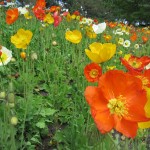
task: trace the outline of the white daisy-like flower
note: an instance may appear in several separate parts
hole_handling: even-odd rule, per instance
[[[116,36],[116,34],[119,35],[123,35],[122,29],[120,28],[118,29],[117,29],[114,31],[113,32]]]
[[[0,66],[6,65],[7,64],[11,61],[12,55],[12,51],[8,50],[6,47],[2,46],[0,46]]]
[[[106,23],[104,22],[102,23],[100,23],[96,25],[97,24],[93,24],[92,26],[93,30],[96,34],[102,33],[106,28]]]
[[[134,47],[135,49],[139,49],[139,44],[135,44]]]
[[[89,18],[85,21],[87,21],[87,25],[89,25],[90,26],[93,22],[93,20]]]
[[[28,13],[28,9],[27,11],[26,7],[18,7],[18,12],[19,10],[20,14],[24,14]]]
[[[118,44],[123,45],[124,41],[124,39],[123,38],[119,38],[118,43]]]
[[[129,40],[125,40],[123,44],[123,47],[127,47],[125,48],[130,47],[131,42]]]
[[[82,18],[82,24],[86,24],[87,22],[87,18]]]

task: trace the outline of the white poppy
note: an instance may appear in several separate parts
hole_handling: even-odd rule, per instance
[[[106,23],[104,22],[102,23],[100,23],[96,25],[97,24],[93,24],[92,29],[93,27],[93,31],[97,34],[102,33],[106,28]]]
[[[9,63],[12,57],[12,51],[8,50],[6,47],[2,46],[1,45],[0,52],[0,66],[7,65],[5,64]]]
[[[20,14],[25,14],[29,11],[25,8],[27,7],[18,7],[18,12],[19,10]]]

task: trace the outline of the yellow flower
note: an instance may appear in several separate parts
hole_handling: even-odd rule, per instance
[[[147,93],[147,99],[148,99],[146,104],[145,107],[145,111],[148,118],[150,118],[150,108],[149,110],[150,106],[150,88],[145,88],[145,89]],[[138,127],[143,129],[148,128],[150,128],[150,121],[146,121],[148,122],[142,122],[138,123]]]
[[[86,54],[89,58],[90,59],[94,62],[97,63],[101,63],[106,61],[110,59],[115,54],[116,50],[116,44],[108,43],[103,44],[96,42],[92,43],[89,47],[91,50],[91,51],[87,49],[85,49],[85,52]]]
[[[71,17],[70,13],[68,11],[67,17],[66,18],[68,22],[70,22],[72,18]]]
[[[71,19],[76,19],[76,15],[71,15]]]
[[[71,30],[67,31],[66,32],[65,36],[66,40],[67,40],[71,42],[76,44],[80,42],[82,38],[82,35],[80,31],[76,30],[70,31]]]
[[[86,29],[86,35],[90,38],[96,38],[97,36],[97,35],[93,30],[92,26],[87,26]]]
[[[44,18],[44,22],[46,22],[50,24],[54,23],[54,19],[49,12]]]
[[[11,41],[16,47],[17,48],[22,49],[26,49],[30,42],[33,35],[33,33],[31,31],[22,29],[19,29],[15,35],[13,36],[11,36]]]
[[[24,14],[24,17],[27,19],[31,19],[33,17],[29,15],[29,12],[28,12]]]

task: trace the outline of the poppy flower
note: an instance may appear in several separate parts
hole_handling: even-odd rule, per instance
[[[6,47],[2,46],[0,46],[0,66],[1,66],[5,65],[9,63],[12,57],[12,51],[8,50]]]
[[[45,16],[46,16],[45,11],[41,6],[37,6],[39,7],[36,7],[33,11],[36,18],[43,21]]]
[[[49,12],[55,12],[60,10],[62,8],[59,6],[51,6]]]
[[[112,36],[110,35],[103,34],[105,35],[103,36],[106,41],[109,42],[112,38]]]
[[[46,13],[46,16],[44,18],[44,22],[46,22],[50,24],[54,23],[54,19],[49,12],[47,15]]]
[[[115,22],[111,22],[107,25],[111,28],[115,28],[117,25],[117,23]]]
[[[80,42],[82,38],[82,35],[80,31],[76,30],[72,30],[74,31],[67,31],[65,34],[65,36],[66,40],[67,40],[75,44],[81,43]]]
[[[15,35],[13,36],[11,36],[11,43],[12,43],[17,47],[15,48],[26,49],[30,42],[32,38],[33,34],[30,30],[19,29]]]
[[[43,8],[45,8],[46,4],[45,0],[37,0],[35,6],[39,6]]]
[[[18,19],[19,13],[18,9],[16,8],[12,8],[14,9],[8,9],[6,13],[6,22],[8,25],[12,24]]]
[[[95,42],[93,43],[89,46],[90,50],[89,49],[85,49],[85,52],[86,54],[89,58],[90,59],[94,62],[97,63],[101,63],[106,61],[112,58],[116,51],[116,44],[108,43],[100,44],[102,43]]]
[[[80,12],[79,11],[75,11],[74,10],[73,15],[79,16],[80,14]]]
[[[144,108],[147,101],[146,91],[142,88],[142,85],[141,80],[129,74],[122,71],[116,70],[110,70],[112,71],[108,71],[99,78],[98,86],[88,86],[85,90],[85,97],[90,107],[92,116],[95,122],[97,127],[101,133],[106,133],[110,131],[114,128],[115,129],[123,134],[128,137],[134,138],[136,135],[138,127],[138,122],[142,122],[149,121],[150,119],[146,116]]]
[[[93,31],[97,34],[99,34],[103,32],[106,28],[106,23],[104,21],[103,23],[95,24],[92,25]]]
[[[136,71],[141,72],[144,68],[144,67],[150,63],[150,57],[147,56],[137,57],[130,54],[127,54],[123,57],[125,58],[120,58],[121,62],[126,68],[127,70],[133,72],[131,71]]]
[[[98,64],[94,63],[89,63],[91,64],[86,65],[84,69],[84,74],[86,78],[89,82],[98,82],[99,78],[102,74],[102,69]]]
[[[53,15],[54,21],[54,27],[57,27],[60,23],[62,20],[62,18],[59,14],[57,10],[56,13],[55,11]]]
[[[133,42],[137,40],[137,34],[135,32],[130,36],[130,40]]]
[[[142,36],[142,39],[144,44],[148,41],[148,37],[144,36]]]
[[[150,88],[146,88],[147,96],[148,101],[147,102],[145,106],[145,110],[147,117],[150,117],[150,108],[149,110],[150,106]],[[143,129],[148,128],[150,128],[150,121],[145,121],[147,122],[142,122],[138,123],[138,127]]]

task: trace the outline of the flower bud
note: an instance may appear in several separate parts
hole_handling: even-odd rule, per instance
[[[14,103],[15,99],[15,97],[14,93],[8,93],[7,98],[8,102],[10,103]]]
[[[37,60],[38,58],[37,53],[33,52],[31,55],[31,59],[33,60]]]
[[[21,52],[20,55],[21,58],[24,59],[26,58],[26,53],[25,52]]]
[[[7,103],[7,106],[10,108],[14,108],[15,107],[15,103]]]
[[[6,95],[5,91],[1,91],[3,92],[0,92],[0,99],[5,99]]]
[[[18,118],[14,116],[13,116],[10,121],[12,125],[17,125],[18,122]]]
[[[12,82],[10,82],[9,85],[8,89],[10,93],[14,91],[14,87]]]
[[[54,40],[52,43],[53,46],[56,46],[57,44],[56,40],[55,42]]]

